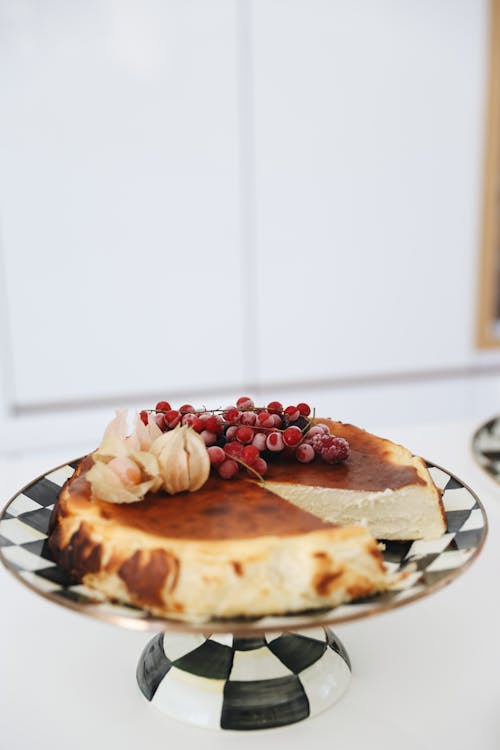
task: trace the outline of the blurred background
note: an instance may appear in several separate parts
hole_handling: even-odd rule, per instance
[[[151,407],[159,400],[223,407],[245,393],[260,403],[309,401],[321,413],[397,437],[399,425],[481,420],[497,413],[500,401],[500,351],[494,341],[478,334],[482,295],[496,267],[484,265],[485,168],[488,164],[488,114],[490,103],[491,8],[487,0],[306,0],[44,0],[0,0],[0,455],[52,454],[66,460],[93,448],[115,407]]]

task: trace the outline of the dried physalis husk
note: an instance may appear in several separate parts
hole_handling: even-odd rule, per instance
[[[92,495],[99,499],[115,503],[130,503],[142,500],[148,492],[158,490],[162,483],[158,462],[155,456],[143,448],[149,447],[151,443],[161,432],[156,424],[143,425],[144,429],[139,434],[135,431],[127,437],[127,411],[117,411],[115,417],[106,429],[100,446],[92,455],[95,463],[86,474],[86,479],[90,482]]]
[[[151,414],[148,415],[148,425],[144,424],[139,414],[137,414],[134,423],[134,432],[133,434],[137,441],[138,447],[141,451],[148,451],[155,440],[163,434],[161,429],[157,425],[153,415]]]
[[[144,498],[147,492],[152,491],[156,483],[156,479],[150,479],[134,484],[125,484],[118,474],[107,464],[98,460],[86,474],[86,479],[90,482],[92,495],[96,498],[109,502],[121,504],[138,502]]]
[[[157,457],[162,478],[162,486],[170,494],[186,491],[193,492],[200,488],[207,480],[210,472],[210,458],[203,438],[190,427],[185,425],[164,433],[154,441],[149,451]]]

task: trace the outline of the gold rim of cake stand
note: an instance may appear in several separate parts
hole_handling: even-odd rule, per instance
[[[471,494],[480,508],[484,524],[480,541],[473,553],[460,567],[454,569],[447,575],[414,594],[410,595],[399,601],[391,601],[377,605],[374,597],[374,606],[370,609],[336,616],[334,608],[325,613],[298,614],[261,616],[257,621],[231,620],[212,620],[200,622],[188,622],[149,615],[145,618],[136,618],[126,615],[100,611],[99,606],[110,601],[106,600],[93,604],[64,599],[51,592],[44,592],[21,576],[17,570],[11,566],[0,550],[0,559],[7,570],[19,581],[44,599],[69,609],[127,629],[139,631],[166,631],[202,634],[211,633],[231,633],[238,636],[250,636],[272,632],[285,632],[345,623],[384,613],[407,605],[443,588],[466,571],[482,551],[488,532],[488,521],[485,509],[477,494],[456,475],[438,464],[423,459],[427,464],[440,470],[456,481]],[[26,484],[12,496],[2,509],[0,515],[0,520],[11,503],[26,489],[55,471],[81,460],[81,457],[61,464],[40,475]],[[273,623],[272,620],[279,618],[280,622]]]

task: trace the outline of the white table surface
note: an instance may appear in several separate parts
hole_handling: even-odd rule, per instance
[[[446,588],[412,604],[377,617],[339,626],[336,631],[351,655],[354,676],[347,694],[338,704],[317,717],[288,727],[249,733],[221,732],[199,729],[168,719],[141,697],[135,682],[135,668],[140,652],[152,634],[132,632],[93,620],[40,598],[0,568],[0,750],[71,748],[75,750],[181,747],[225,748],[237,741],[241,750],[259,744],[260,750],[296,750],[328,743],[328,747],[346,750],[353,748],[421,750],[474,748],[489,750],[500,746],[500,488],[472,461],[470,439],[475,423],[457,423],[386,429],[385,434],[454,472],[477,492],[487,510],[491,530],[483,552],[469,570]],[[54,464],[41,457],[0,460],[0,494],[5,501],[24,484]]]

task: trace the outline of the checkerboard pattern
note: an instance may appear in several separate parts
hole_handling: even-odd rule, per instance
[[[473,452],[478,462],[495,480],[500,481],[500,416],[490,420],[479,428],[475,434],[473,440]]]
[[[316,628],[305,632],[274,633],[252,638],[238,638],[228,634],[203,636],[180,634],[158,634],[146,647],[138,664],[137,681],[144,696],[162,711],[178,719],[206,727],[239,730],[252,730],[288,725],[320,712],[338,700],[344,693],[350,683],[350,662],[342,645],[330,629]]]
[[[486,534],[486,520],[484,512],[473,493],[456,478],[441,468],[428,464],[430,472],[437,486],[442,489],[447,521],[447,532],[437,540],[408,542],[385,542],[384,558],[390,570],[399,571],[412,563],[412,572],[401,581],[397,588],[374,597],[349,603],[336,608],[304,613],[257,618],[254,624],[270,632],[289,630],[307,625],[313,626],[325,621],[338,622],[410,600],[453,578],[478,550]],[[13,498],[0,516],[0,559],[22,580],[39,592],[60,603],[79,608],[89,608],[93,614],[120,616],[123,624],[136,619],[154,619],[144,611],[135,607],[107,602],[105,597],[82,585],[74,585],[51,558],[47,545],[47,538],[50,515],[62,485],[71,476],[75,464],[67,464],[36,480]],[[240,621],[214,621],[208,626],[220,631],[237,629]],[[160,630],[162,622],[155,620]]]

